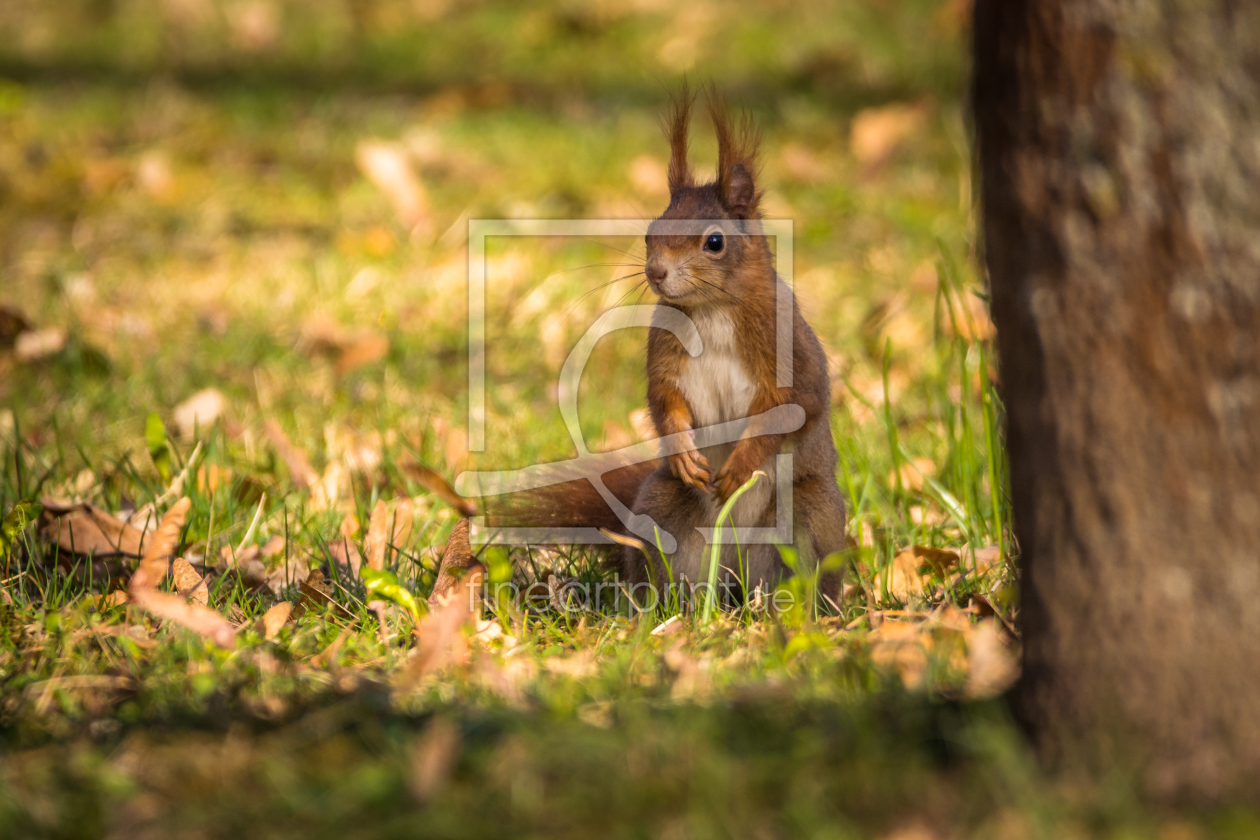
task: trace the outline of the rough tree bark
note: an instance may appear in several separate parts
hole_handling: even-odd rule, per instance
[[[1007,413],[1015,526],[1022,553],[1024,676],[1016,692],[1017,707],[1046,756],[1061,762],[1137,761],[1157,794],[1234,796],[1260,774],[1260,3],[1233,0],[976,0],[973,101],[982,185],[983,231]]]

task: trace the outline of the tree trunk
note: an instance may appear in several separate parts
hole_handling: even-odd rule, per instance
[[[1044,755],[1060,763],[1099,765],[1135,761],[1156,794],[1219,797],[1236,795],[1260,773],[1260,3],[1236,0],[978,0],[975,20],[974,109],[982,183],[983,231],[1006,406],[1015,527],[1021,551],[1024,674],[1015,703]]]

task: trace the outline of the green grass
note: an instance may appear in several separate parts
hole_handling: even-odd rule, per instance
[[[1018,592],[993,349],[984,318],[962,102],[965,7],[957,3],[695,4],[320,3],[10,3],[0,15],[16,35],[0,47],[0,303],[68,336],[63,351],[32,363],[0,348],[0,517],[39,497],[83,499],[111,511],[170,504],[169,481],[197,454],[182,492],[193,502],[177,551],[210,573],[209,605],[244,627],[232,652],[99,596],[130,571],[104,563],[59,568],[56,548],[26,527],[9,546],[0,609],[0,834],[7,836],[761,836],[874,837],[1247,836],[1257,825],[1248,814],[1149,814],[1127,769],[1089,790],[1039,771],[1001,699],[970,699],[968,643],[955,609],[982,593],[1008,620],[1017,617]],[[459,446],[468,411],[464,232],[468,218],[651,218],[665,203],[651,172],[665,161],[656,118],[682,71],[717,83],[765,125],[766,215],[793,219],[795,289],[832,362],[834,432],[856,549],[834,559],[852,587],[839,612],[719,610],[704,623],[672,601],[643,616],[626,607],[566,614],[543,598],[499,616],[518,644],[509,654],[496,642],[409,692],[393,685],[412,640],[410,620],[371,612],[362,581],[340,569],[331,549],[351,516],[360,546],[376,500],[414,499],[415,529],[391,551],[390,569],[418,599],[428,595],[457,514],[408,476],[411,459],[441,471],[512,468],[573,455],[553,389],[565,353],[605,307],[638,294],[626,279],[643,246],[637,238],[490,240],[487,321],[487,450],[467,458]],[[643,335],[626,331],[599,342],[578,398],[587,444],[620,445],[644,400]],[[336,605],[308,610],[268,641],[251,626],[277,599],[298,600],[297,590],[253,590],[216,559],[282,535],[286,555],[328,572]],[[357,144],[370,138],[403,144],[428,197],[428,228],[413,236],[354,163]],[[924,600],[894,592],[893,557],[911,544],[968,551],[999,545],[1003,561],[982,580],[932,573]],[[598,551],[528,549],[486,554],[494,580],[557,576],[594,587],[612,578]],[[863,165],[850,150],[849,129],[864,107],[927,101],[921,121],[879,166]],[[336,501],[326,509],[296,484],[263,429],[275,420],[321,475],[343,468]],[[311,343],[313,323],[388,339],[384,357],[345,372]],[[207,386],[227,396],[227,419],[188,437],[176,432],[175,407]],[[908,650],[876,628],[879,611],[926,611]],[[711,131],[701,120],[692,148],[699,167],[714,164]],[[808,580],[786,585],[795,598],[809,596]],[[679,633],[650,632],[676,615]]]

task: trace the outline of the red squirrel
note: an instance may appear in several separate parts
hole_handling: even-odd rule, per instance
[[[735,544],[741,529],[782,527],[777,487],[789,485],[777,472],[779,454],[791,454],[791,529],[781,541],[792,545],[806,569],[845,546],[846,509],[836,481],[837,454],[829,423],[830,387],[822,345],[802,316],[790,289],[777,275],[760,219],[757,157],[759,134],[748,118],[734,122],[715,93],[707,98],[718,141],[719,159],[716,180],[698,183],[688,162],[688,132],[694,98],[685,91],[674,102],[666,124],[671,151],[668,173],[670,205],[647,229],[644,274],[659,301],[654,325],[674,309],[694,323],[704,348],[693,357],[673,329],[650,328],[647,347],[648,403],[657,434],[694,442],[696,430],[751,418],[781,407],[798,406],[790,430],[765,433],[767,423],[750,422],[732,442],[712,444],[711,430],[700,449],[690,444],[662,460],[625,467],[604,475],[604,484],[635,514],[649,517],[677,543],[666,568],[655,545],[625,546],[620,557],[623,575],[632,583],[686,579],[693,584],[706,580],[710,549],[704,533],[711,534],[722,504],[759,469],[767,474],[735,502],[731,517],[736,539],[725,538],[720,563],[726,584],[771,585],[788,572],[774,543]],[[534,525],[602,527],[625,534],[627,530],[585,480],[551,488],[528,505]],[[788,343],[776,340],[779,306],[784,304],[791,310],[790,385],[780,388],[778,355]],[[838,577],[826,574],[821,590],[835,599]]]

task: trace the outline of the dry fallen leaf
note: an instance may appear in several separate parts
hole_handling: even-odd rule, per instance
[[[175,193],[175,182],[168,155],[160,149],[153,149],[145,152],[139,157],[136,167],[136,180],[140,186],[150,197],[163,201],[171,200]]]
[[[996,545],[988,545],[974,551],[973,560],[977,575],[983,575],[999,564],[1002,560],[1001,549]]]
[[[234,647],[234,628],[222,615],[206,607],[190,603],[183,596],[157,591],[156,587],[166,575],[170,556],[175,547],[191,502],[185,496],[170,507],[146,547],[144,556],[131,580],[128,589],[132,602],[155,615],[185,626],[206,637],[219,646],[229,648]]]
[[[385,567],[387,544],[388,512],[384,499],[379,499],[372,512],[367,536],[365,540],[366,562],[369,568],[382,571]]]
[[[196,393],[178,405],[173,412],[173,422],[180,435],[184,438],[191,438],[197,430],[205,432],[225,413],[227,405],[226,397],[215,388],[206,388]]]
[[[65,348],[67,341],[67,335],[64,330],[57,328],[46,328],[42,329],[24,331],[18,335],[14,344],[14,353],[19,361],[29,363],[45,359],[57,355]]]
[[[359,169],[389,200],[402,225],[413,232],[428,225],[429,219],[428,201],[424,189],[412,168],[404,147],[400,145],[377,140],[363,140],[356,147],[355,160]]]
[[[651,632],[651,636],[669,636],[685,628],[679,616],[675,615],[653,628]]]
[[[567,676],[576,680],[580,680],[590,676],[597,671],[597,664],[593,653],[588,649],[566,656],[551,656],[542,661],[543,668],[551,674]]]
[[[388,354],[390,346],[389,340],[386,336],[375,333],[366,333],[354,337],[346,342],[341,348],[336,364],[336,371],[339,376],[343,376],[358,368],[383,359]]]
[[[204,606],[208,606],[208,588],[205,580],[197,572],[188,561],[181,557],[175,559],[172,565],[172,576],[175,587],[179,594],[194,603]]]
[[[353,578],[359,577],[359,572],[363,564],[364,559],[357,545],[346,538],[332,540],[328,544],[328,550],[333,562],[338,566],[338,574]]]
[[[270,607],[258,621],[255,629],[267,640],[273,640],[278,638],[281,629],[289,620],[293,611],[293,603],[286,601],[281,601]]]
[[[889,594],[905,604],[914,596],[923,596],[925,589],[927,576],[933,573],[941,574],[958,565],[959,557],[958,552],[915,545],[896,554],[889,572],[888,585]]]
[[[196,483],[197,488],[200,492],[212,494],[220,487],[230,487],[233,476],[233,471],[215,464],[203,464],[198,469]]]
[[[125,605],[129,599],[125,590],[118,589],[100,596],[97,600],[97,609],[102,609]]]
[[[136,558],[140,557],[143,532],[93,505],[65,503],[46,498],[42,500],[44,510],[40,517],[39,532],[48,543],[58,547],[61,553],[97,557],[122,556]]]
[[[932,459],[920,457],[907,462],[901,462],[896,469],[889,474],[888,483],[890,487],[895,487],[898,475],[900,475],[902,488],[910,492],[918,492],[922,490],[925,478],[934,476],[936,470],[935,463]]]
[[[409,544],[414,526],[415,514],[415,503],[409,498],[404,498],[398,502],[394,515],[394,521],[392,539],[393,545],[400,551],[404,551]]]
[[[267,420],[264,427],[266,435],[288,468],[292,481],[300,488],[308,488],[320,481],[319,475],[311,465],[304,452],[292,444],[280,426],[273,420]]]
[[[891,156],[905,139],[924,128],[931,111],[931,102],[925,101],[918,103],[898,103],[860,110],[853,120],[850,137],[850,149],[855,158],[867,169],[876,169]]]
[[[437,496],[466,517],[477,515],[478,508],[476,502],[459,495],[445,478],[433,470],[417,462],[411,461],[402,464],[403,472],[427,490]]]
[[[144,588],[131,593],[132,602],[158,617],[172,621],[196,632],[223,648],[230,649],[234,646],[235,629],[222,615],[211,609],[190,603],[180,596],[147,588]]]
[[[872,644],[871,657],[875,665],[884,669],[894,670],[908,690],[917,690],[923,686],[929,662],[928,649],[929,637],[925,636],[922,626],[917,623],[887,619],[883,621],[867,637]]]
[[[971,342],[992,340],[997,332],[992,321],[985,301],[969,291],[965,291],[958,295],[961,300],[961,306],[942,307],[940,317],[943,332],[947,335],[960,337]]]
[[[443,552],[437,580],[428,600],[430,605],[435,605],[455,591],[461,579],[475,564],[469,539],[470,531],[470,520],[464,519],[458,522],[453,529]]]
[[[320,575],[312,575],[300,584],[300,590],[301,594],[293,613],[293,618],[299,618],[308,611],[320,612],[328,606],[333,606],[343,617],[354,618],[351,614],[334,600],[331,587]]]
[[[1007,644],[1005,632],[992,618],[978,623],[966,636],[967,642],[969,671],[963,694],[970,699],[980,699],[995,696],[1004,692],[1018,679],[1020,672],[1019,663]]]
[[[464,664],[468,659],[468,641],[461,629],[474,623],[480,610],[480,587],[485,574],[481,564],[475,563],[469,568],[466,578],[468,592],[463,586],[455,589],[437,602],[415,627],[417,644],[407,662],[399,673],[398,684],[402,687],[411,686],[424,677],[453,664]]]
[[[133,591],[142,588],[156,588],[165,578],[171,563],[171,556],[177,544],[179,535],[191,503],[189,497],[182,497],[168,509],[156,531],[151,537],[145,548],[144,555],[129,584],[129,589]]]

